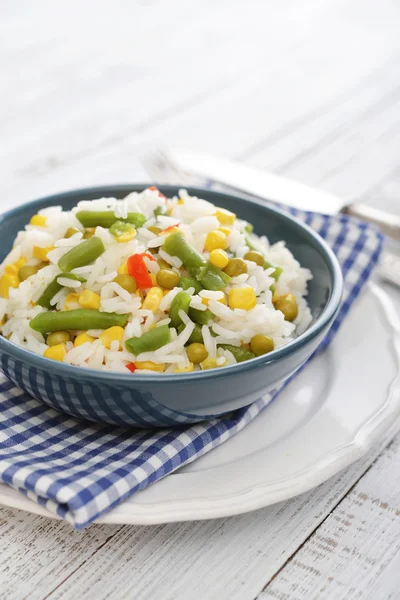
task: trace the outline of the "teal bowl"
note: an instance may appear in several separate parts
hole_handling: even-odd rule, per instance
[[[119,425],[141,427],[169,427],[193,423],[212,418],[250,404],[291,376],[310,356],[321,342],[332,324],[339,307],[343,285],[341,271],[337,259],[321,237],[306,225],[285,213],[262,202],[202,189],[190,188],[189,192],[231,210],[254,225],[256,234],[266,234],[272,243],[283,240],[303,266],[311,270],[314,277],[310,283],[308,300],[314,320],[307,331],[285,346],[266,355],[238,364],[219,369],[191,373],[146,375],[111,373],[76,367],[50,360],[19,347],[0,336],[0,368],[11,381],[29,394],[58,410],[82,419]],[[11,247],[15,236],[38,210],[53,205],[60,205],[65,209],[70,209],[80,200],[87,200],[103,197],[123,197],[132,191],[141,191],[147,184],[107,186],[72,191],[46,197],[13,209],[0,217],[0,260],[4,259]],[[174,186],[160,186],[160,190],[167,196],[177,195],[179,188]]]

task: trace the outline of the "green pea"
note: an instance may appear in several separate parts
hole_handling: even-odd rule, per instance
[[[20,280],[20,281],[24,281],[30,277],[31,276],[35,274],[41,269],[46,266],[47,266],[48,263],[47,263],[42,262],[37,265],[26,265],[20,268],[18,272],[18,276]]]
[[[180,277],[176,272],[169,268],[163,268],[157,273],[156,278],[157,282],[162,288],[166,289],[171,290],[179,284]]]
[[[231,277],[235,277],[242,274],[247,273],[247,266],[244,260],[240,258],[231,258],[228,263],[226,267],[224,268],[224,272]]]
[[[162,259],[158,259],[157,262],[160,267],[160,269],[166,268],[167,269],[171,269],[171,265],[164,260]]]
[[[256,356],[260,356],[268,353],[274,350],[274,343],[271,337],[261,334],[257,334],[253,336],[250,342],[250,346],[251,350]]]
[[[136,281],[133,277],[127,274],[120,274],[115,277],[114,282],[121,286],[122,288],[132,294],[135,293],[137,288]]]
[[[198,364],[204,361],[208,357],[208,353],[203,343],[193,343],[188,346],[186,350],[189,361],[195,364]]]
[[[259,266],[263,266],[265,261],[264,257],[260,252],[252,250],[251,250],[245,254],[244,259],[249,261],[254,262]]]
[[[67,331],[54,331],[47,336],[47,338],[46,342],[48,346],[52,346],[64,343],[71,341],[71,336],[69,332]]]
[[[294,295],[290,294],[284,294],[273,301],[275,309],[281,311],[284,315],[285,320],[292,322],[297,317],[298,313],[298,307],[296,299]]]

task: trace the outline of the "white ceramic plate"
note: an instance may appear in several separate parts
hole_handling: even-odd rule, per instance
[[[392,302],[386,294],[374,284],[369,284],[329,348],[309,365],[282,394],[239,434],[207,455],[136,495],[98,520],[103,523],[150,524],[221,517],[247,512],[293,497],[318,485],[363,455],[400,413],[400,322]],[[0,484],[0,504],[55,518],[52,514],[8,486]],[[379,353],[379,376],[369,376],[377,373],[376,362]]]

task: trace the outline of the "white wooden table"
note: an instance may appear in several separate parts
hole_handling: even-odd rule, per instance
[[[131,181],[138,172],[137,157],[154,143],[168,143],[242,159],[347,197],[373,203],[400,213],[400,4],[394,0],[321,0],[268,2],[264,0],[204,0],[197,2],[170,0],[36,2],[3,0],[0,15],[0,125],[1,209],[47,193],[90,184]],[[400,447],[399,424],[395,424],[384,440],[359,462],[308,494],[250,514],[221,520],[149,527],[93,525],[79,534],[66,524],[0,507],[0,597],[4,599],[119,599],[230,600],[365,599],[381,600],[400,598]],[[389,291],[398,302],[400,293]]]

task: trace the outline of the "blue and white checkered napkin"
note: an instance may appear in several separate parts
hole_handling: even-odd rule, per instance
[[[80,529],[133,494],[195,459],[227,440],[253,420],[280,390],[276,390],[252,405],[221,418],[184,428],[153,431],[140,431],[109,426],[100,426],[79,421],[60,414],[28,396],[1,375],[0,384],[0,479],[10,485]],[[325,347],[331,340],[369,276],[378,259],[382,247],[383,237],[375,228],[354,221],[344,216],[331,217],[300,211],[289,211],[306,222],[323,236],[340,261],[345,281],[343,301],[335,322],[320,348]]]

